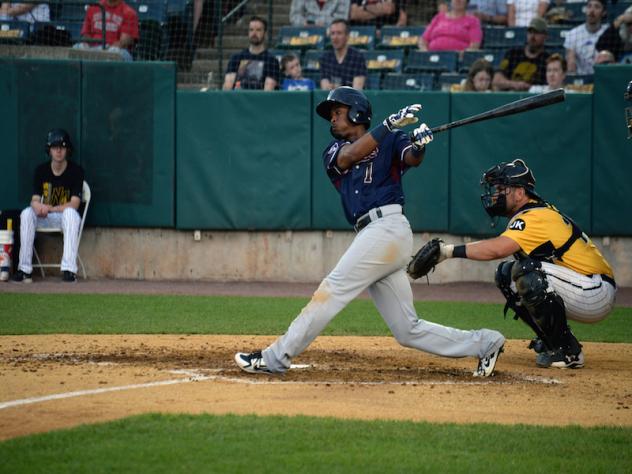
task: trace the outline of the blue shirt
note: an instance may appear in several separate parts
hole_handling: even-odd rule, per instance
[[[350,142],[346,140],[334,140],[328,145],[323,154],[324,165],[328,176],[340,194],[346,218],[353,226],[357,219],[373,208],[391,204],[397,204],[404,205],[404,197],[401,179],[402,175],[409,169],[404,160],[404,152],[412,146],[408,135],[399,130],[390,133],[381,141],[373,152],[347,170],[340,170],[337,165],[337,157],[342,146]]]
[[[304,91],[310,91],[315,89],[315,84],[313,80],[308,78],[302,79],[298,79],[284,78],[281,87],[282,90],[293,91],[299,90]]]
[[[321,79],[328,79],[335,87],[344,86],[353,86],[353,78],[357,76],[367,76],[367,70],[365,58],[360,52],[353,48],[349,47],[342,63],[338,63],[334,50],[329,50],[322,54],[319,61],[320,65]]]

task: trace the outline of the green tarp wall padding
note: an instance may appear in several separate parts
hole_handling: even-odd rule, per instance
[[[423,163],[419,167],[408,170],[403,179],[403,185],[406,199],[405,212],[414,230],[440,231],[446,229],[448,224],[448,192],[449,146],[448,135],[444,133],[436,136]],[[349,230],[350,225],[346,220],[339,195],[325,173],[322,157],[322,153],[332,138],[329,132],[329,124],[312,110],[313,126],[312,170],[313,192],[312,196],[313,214],[313,227],[319,229]],[[450,95],[442,93],[397,92],[389,91],[366,91],[367,96],[372,104],[373,115],[372,126],[376,126],[387,116],[410,104],[421,103],[423,107],[420,116],[420,121],[432,124],[442,124],[449,121],[449,107]],[[314,105],[326,98],[326,93],[318,90],[314,95]],[[404,131],[411,132],[415,126],[408,126]]]
[[[177,144],[177,227],[183,229],[310,229],[310,177],[311,123],[311,93],[246,91],[236,93],[211,92],[199,93],[182,91],[178,93]]]
[[[591,233],[591,148],[592,96],[588,94],[567,94],[564,102],[511,116],[473,124],[451,130],[450,181],[450,217],[449,232],[455,234],[482,235],[497,234],[504,229],[505,220],[500,220],[494,230],[490,226],[491,221],[483,209],[480,199],[482,189],[479,183],[483,172],[491,166],[500,162],[521,158],[532,168],[537,181],[536,189],[543,198],[551,202],[563,212],[571,216],[585,232]],[[461,93],[451,95],[451,121],[458,120],[528,96],[523,94],[511,93],[493,94]]]
[[[64,128],[70,133],[76,145],[81,143],[79,125],[81,62],[73,61],[23,60],[3,59],[0,62],[0,101],[3,111],[0,117],[0,139],[3,146],[0,176],[0,209],[22,209],[28,205],[32,192],[32,178],[35,167],[48,159],[45,150],[47,132],[53,128]],[[83,164],[80,151],[77,146],[72,159],[78,163]]]
[[[103,226],[160,227],[173,227],[175,223],[175,66],[170,63],[83,62],[82,109],[81,113],[83,124],[82,143],[83,159],[87,180],[91,185],[94,203],[88,215],[88,223]]]
[[[632,139],[627,139],[627,130],[624,117],[625,107],[632,107],[632,101],[626,102],[623,96],[628,83],[632,80],[632,66],[624,65],[610,65],[595,67],[594,118],[592,132],[594,140],[592,178],[593,176],[593,233],[600,235],[632,235],[632,191]]]

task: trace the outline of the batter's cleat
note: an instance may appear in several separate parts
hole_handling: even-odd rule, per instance
[[[487,356],[479,359],[479,363],[477,369],[473,373],[473,377],[487,377],[492,376],[494,372],[495,366],[501,353],[504,352],[504,345],[497,350],[493,352]]]
[[[528,344],[528,349],[532,349],[538,354],[548,351],[544,343],[540,338],[536,337],[530,341],[529,346]]]
[[[268,369],[262,356],[261,350],[256,352],[248,353],[236,353],[234,358],[237,365],[244,371],[250,373],[260,373],[271,374],[272,372]]]
[[[573,368],[575,369],[584,367],[584,358],[583,351],[580,350],[578,354],[567,353],[562,349],[555,351],[549,351],[538,354],[536,358],[536,366],[543,368],[553,367],[560,368]]]
[[[77,282],[76,274],[70,271],[63,271],[62,281],[64,282],[68,282],[73,283]]]
[[[32,283],[32,274],[23,272],[24,271],[19,270],[12,276],[11,281],[17,283]]]

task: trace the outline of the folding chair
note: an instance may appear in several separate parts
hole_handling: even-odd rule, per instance
[[[85,180],[83,183],[82,198],[84,205],[83,211],[81,215],[81,221],[78,236],[78,248],[80,245],[82,233],[87,213],[91,198],[91,192],[88,184]],[[34,253],[37,263],[32,265],[33,268],[39,268],[43,279],[45,276],[44,268],[61,268],[61,263],[42,263],[34,245]],[[35,233],[50,234],[55,234],[53,233],[63,234],[63,230],[60,228],[37,228]],[[78,251],[77,258],[82,270],[84,279],[87,279],[87,275],[83,263]]]
[[[408,62],[404,71],[409,73],[424,72],[457,72],[458,57],[458,53],[453,51],[436,51],[432,52],[424,51],[411,51],[408,58]]]

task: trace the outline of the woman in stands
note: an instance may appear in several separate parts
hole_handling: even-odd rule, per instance
[[[440,12],[435,15],[423,34],[420,38],[418,46],[421,51],[463,51],[467,49],[479,49],[482,39],[482,32],[480,20],[474,16],[466,13],[467,0],[451,0],[450,9],[446,12]]]
[[[491,63],[482,58],[473,62],[470,68],[462,91],[481,92],[488,92],[492,90],[492,80],[494,71]]]

